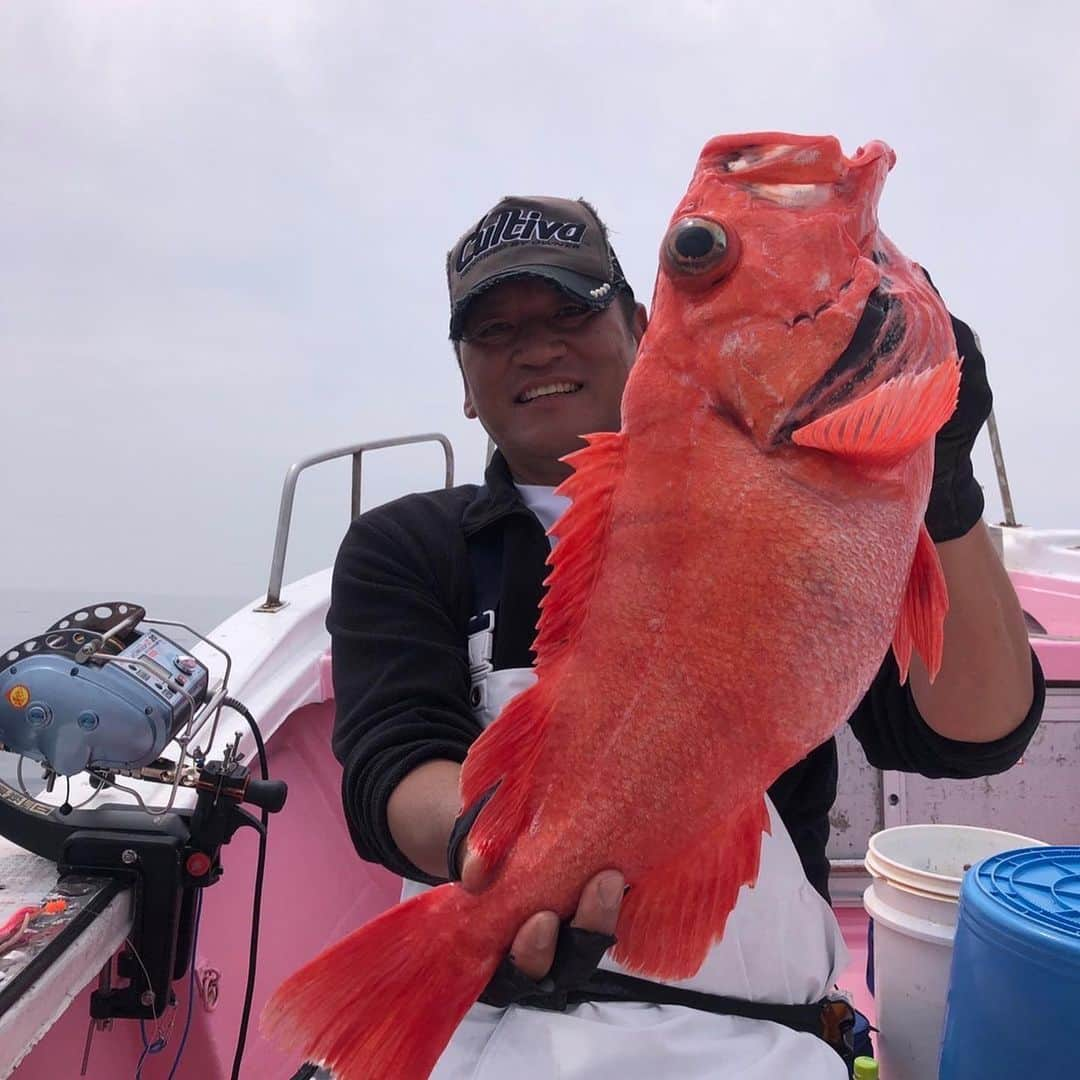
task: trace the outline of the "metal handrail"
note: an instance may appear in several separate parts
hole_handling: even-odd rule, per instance
[[[361,511],[362,455],[367,451],[428,442],[437,442],[443,446],[445,462],[445,487],[452,487],[454,478],[454,457],[452,445],[447,437],[440,433],[426,433],[418,435],[390,438],[352,445],[320,453],[301,460],[292,465],[287,472],[282,491],[276,535],[265,602],[253,610],[264,613],[273,613],[284,606],[280,598],[291,519],[297,482],[300,474],[312,466],[347,456],[352,456],[351,516],[355,518]]]
[[[1004,518],[1003,526],[1016,527],[1017,523],[1006,471],[1005,462],[995,415],[991,408],[987,422],[987,429],[1003,508]]]

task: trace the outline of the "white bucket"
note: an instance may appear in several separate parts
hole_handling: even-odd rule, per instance
[[[873,879],[864,896],[864,906],[874,922],[874,995],[877,1020],[877,1052],[883,1075],[892,1080],[932,1080],[937,1074],[960,889],[965,870],[991,854],[1023,847],[1043,846],[1042,842],[1010,833],[961,825],[911,825],[888,829],[871,836],[865,864]]]

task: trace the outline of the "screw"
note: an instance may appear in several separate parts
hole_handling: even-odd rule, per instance
[[[121,860],[126,865],[131,865],[138,862],[139,857],[136,851],[132,849],[124,849],[121,854]]]
[[[141,994],[140,999],[141,1004],[147,1007],[153,1006],[155,1002],[155,995],[153,991],[148,989]]]

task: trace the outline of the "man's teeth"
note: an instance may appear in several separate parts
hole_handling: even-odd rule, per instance
[[[520,394],[518,400],[525,403],[542,396],[564,393],[573,393],[581,389],[582,384],[564,382],[547,385],[527,390]]]

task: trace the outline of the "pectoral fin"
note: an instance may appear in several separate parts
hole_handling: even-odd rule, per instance
[[[942,363],[917,373],[900,375],[882,384],[869,393],[794,431],[791,439],[798,445],[873,464],[886,465],[897,463],[928,442],[948,419],[955,409],[960,378],[960,361],[954,356]]]
[[[912,566],[893,640],[893,650],[899,667],[901,683],[907,679],[912,652],[917,651],[925,663],[932,682],[941,668],[944,638],[944,621],[949,605],[946,583],[936,549],[924,525],[920,529]]]

